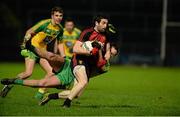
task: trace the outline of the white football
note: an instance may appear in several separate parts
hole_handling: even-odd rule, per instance
[[[92,42],[91,41],[87,41],[83,43],[82,46],[83,48],[89,51],[91,51],[93,49],[92,44]]]

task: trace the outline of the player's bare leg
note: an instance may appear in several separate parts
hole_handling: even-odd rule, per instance
[[[25,79],[31,76],[32,74],[35,63],[35,60],[29,58],[25,58],[25,71],[20,73],[21,74],[18,74],[16,78],[21,79]],[[6,97],[6,96],[12,88],[14,86],[12,85],[5,85],[1,91],[0,94],[1,97]]]
[[[63,98],[62,99],[68,98],[69,94],[70,96],[71,89],[67,90],[65,90],[63,91],[58,93],[59,98]],[[78,80],[74,79],[74,83],[72,88],[76,86],[78,82],[76,81]]]
[[[40,106],[44,105],[50,101],[50,100],[63,99],[69,98],[68,97],[71,91],[69,88],[69,90],[65,90],[61,92],[57,93],[52,93],[44,96],[44,97],[39,103]],[[77,80],[75,79],[74,78],[74,83],[73,87],[77,84]]]
[[[46,73],[46,74],[45,78],[49,78],[49,76],[53,75],[52,70],[52,68],[49,63],[46,59],[41,58],[39,64],[40,62],[40,65],[42,68]],[[37,93],[35,94],[35,98],[39,100],[41,100],[42,99],[44,94],[47,92],[47,88],[39,88]]]
[[[77,79],[78,80],[70,91],[68,91],[62,92],[58,94],[58,93],[49,94],[48,96],[43,99],[42,100],[39,105],[43,105],[50,101],[52,99],[66,98],[65,103],[64,101],[63,107],[70,107],[71,103],[71,100],[75,98],[76,96],[81,95],[88,82],[88,81],[86,73],[85,67],[81,65],[82,66],[76,66],[75,69],[75,76]]]
[[[60,80],[58,79],[56,75],[53,75],[48,78],[44,78],[40,80],[29,80],[15,79],[3,79],[1,80],[1,84],[7,85],[12,84],[20,85],[25,86],[37,88],[42,87],[46,88],[47,87],[53,87],[57,86],[61,84]]]
[[[63,105],[65,107],[70,107],[72,99],[74,99],[86,86],[88,82],[88,80],[85,67],[83,66],[77,66],[73,69],[75,70],[74,73],[75,76],[78,82],[77,85],[74,86],[71,91],[68,97],[65,101]]]
[[[34,68],[35,62],[35,60],[29,58],[25,58],[25,71],[17,75],[18,78],[21,79],[25,79],[31,76]]]
[[[47,95],[40,101],[39,105],[41,105],[41,106],[46,104],[47,103],[51,100],[61,99],[65,99],[68,98],[69,94],[70,96],[71,91],[70,88],[69,90],[65,90],[61,92],[57,93],[52,93]],[[75,87],[77,84],[78,83],[76,79],[74,79],[74,83],[73,87]],[[77,97],[80,95],[79,93]],[[80,94],[82,92],[81,90]]]

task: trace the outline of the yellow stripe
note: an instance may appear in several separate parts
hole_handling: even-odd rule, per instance
[[[46,20],[42,20],[32,27],[33,30],[36,30],[37,29],[42,25],[46,23],[51,21],[51,19],[44,19]]]

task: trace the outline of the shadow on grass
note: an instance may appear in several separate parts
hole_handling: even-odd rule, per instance
[[[140,106],[128,105],[72,105],[75,106],[82,108],[137,108]]]

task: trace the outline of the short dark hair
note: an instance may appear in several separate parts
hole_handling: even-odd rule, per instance
[[[54,14],[54,12],[59,12],[63,14],[64,12],[62,8],[57,6],[53,7],[51,10],[51,14]]]
[[[74,24],[74,20],[70,17],[67,17],[65,20],[65,22],[73,22]]]
[[[109,21],[109,17],[106,15],[101,13],[101,14],[96,15],[93,19],[93,26],[95,26],[95,23],[97,20],[98,24],[101,20],[102,19],[108,19]]]

